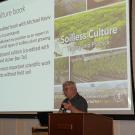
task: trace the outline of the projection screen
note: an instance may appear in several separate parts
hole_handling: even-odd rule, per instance
[[[129,0],[51,0],[47,1],[43,0],[8,0],[0,3],[0,88],[0,112],[43,111],[57,111],[59,108],[64,97],[62,89],[62,82],[69,80],[75,81],[77,85],[78,93],[87,99],[89,113],[90,112],[105,114],[133,114],[134,112],[132,94],[131,66],[130,53],[131,47],[130,43],[129,6]]]

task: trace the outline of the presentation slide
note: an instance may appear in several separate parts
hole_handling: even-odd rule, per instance
[[[109,113],[116,113],[120,114],[129,113],[133,113],[132,92],[131,79],[130,72],[130,55],[129,32],[129,1],[121,0],[59,0],[55,0],[55,40],[54,63],[55,71],[54,69],[55,77],[54,81],[55,85],[55,94],[54,107],[59,109],[59,104],[64,98],[63,94],[61,90],[61,83],[67,80],[72,80],[76,82],[79,93],[87,100],[90,112]]]
[[[53,0],[46,1],[44,0],[11,0],[0,3],[0,88],[0,111],[23,111],[52,110],[54,107],[54,59],[53,55],[54,51],[54,11]]]
[[[0,85],[0,112],[15,111],[58,111],[64,98],[62,85],[65,81],[70,80],[76,82],[78,93],[84,97],[88,104],[88,108],[89,112],[105,114],[133,114],[134,112],[133,106],[131,78],[130,47],[129,4],[129,0],[47,0],[8,0],[0,3]]]

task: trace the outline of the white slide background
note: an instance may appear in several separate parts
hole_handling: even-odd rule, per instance
[[[0,111],[37,111],[52,110],[54,104],[53,93],[54,91],[53,84],[54,68],[53,63],[54,33],[54,17],[53,0],[45,1],[47,0],[24,0],[22,1],[18,0],[13,1],[8,1],[1,3],[0,8]]]

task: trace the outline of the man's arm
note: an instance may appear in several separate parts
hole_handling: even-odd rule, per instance
[[[66,110],[70,110],[72,114],[73,113],[86,113],[82,111],[73,106],[69,100],[68,103],[63,103],[63,105]]]

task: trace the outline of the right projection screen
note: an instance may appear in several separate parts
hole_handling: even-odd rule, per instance
[[[55,0],[55,34],[54,65],[54,84],[55,82],[54,90],[55,94],[54,99],[54,108],[59,109],[61,102],[65,98],[63,94],[62,87],[62,83],[67,80],[71,80],[76,82],[78,91],[87,101],[90,112],[112,114],[130,114],[134,113],[133,111],[132,94],[131,77],[130,56],[130,49],[129,14],[129,0]]]

